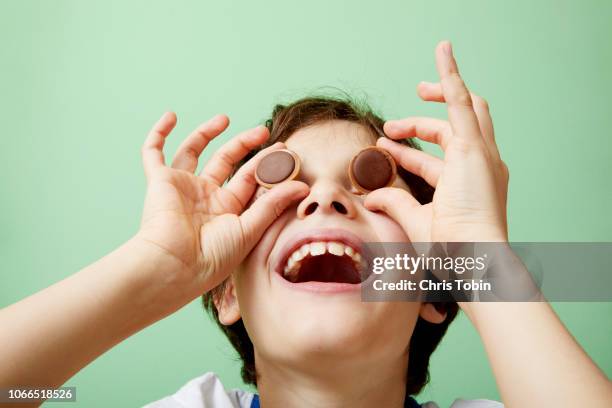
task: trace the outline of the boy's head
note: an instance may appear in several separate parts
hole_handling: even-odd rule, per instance
[[[413,302],[361,302],[359,285],[349,284],[355,268],[353,254],[363,242],[398,242],[409,240],[402,228],[386,215],[369,211],[363,206],[364,196],[352,187],[347,172],[348,163],[359,150],[375,144],[377,138],[384,136],[382,118],[348,100],[323,97],[304,98],[287,106],[278,105],[266,125],[272,134],[266,146],[282,140],[300,158],[302,165],[297,179],[309,185],[310,194],[285,212],[272,224],[241,266],[221,285],[203,296],[204,306],[211,312],[243,360],[242,376],[246,383],[256,384],[257,376],[271,367],[314,374],[323,366],[331,370],[362,369],[371,363],[397,365],[406,373],[407,394],[417,394],[427,382],[429,358],[457,312],[457,304],[437,305]],[[398,176],[393,186],[409,190],[422,204],[431,201],[434,190],[420,178],[398,167]],[[282,275],[288,268],[295,276],[290,280]],[[405,140],[406,145],[418,148],[412,140]],[[307,243],[306,249],[306,255],[299,250]]]

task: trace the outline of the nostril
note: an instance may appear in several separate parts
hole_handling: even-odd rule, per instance
[[[346,208],[342,203],[335,201],[333,201],[332,204],[333,207],[338,213],[343,214],[347,214],[348,212]]]
[[[307,206],[305,210],[305,215],[310,215],[315,212],[318,206],[318,203],[314,202],[313,202]]]

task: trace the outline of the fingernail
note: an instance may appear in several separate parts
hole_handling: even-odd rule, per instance
[[[224,115],[220,114],[216,114],[216,115],[209,119],[208,124],[215,124],[221,121]]]
[[[389,131],[395,131],[399,130],[400,126],[399,126],[398,122],[394,121],[395,120],[390,120],[385,123],[385,128]]]
[[[450,42],[449,41],[445,41],[443,48],[444,52],[448,55],[452,55],[452,46]]]

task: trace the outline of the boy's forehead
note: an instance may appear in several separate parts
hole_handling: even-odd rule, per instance
[[[289,137],[286,142],[287,147],[298,154],[302,160],[310,160],[318,158],[330,159],[331,158],[339,159],[348,156],[350,157],[365,147],[370,146],[375,144],[375,139],[368,130],[364,126],[357,123],[343,120],[331,120],[329,121],[321,122],[298,130]]]

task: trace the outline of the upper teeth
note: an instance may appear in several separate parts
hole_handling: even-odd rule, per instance
[[[303,245],[292,253],[289,257],[286,265],[284,269],[284,276],[290,279],[296,277],[301,265],[301,261],[308,256],[319,256],[328,253],[337,256],[341,256],[348,255],[354,262],[359,270],[361,266],[362,260],[362,256],[351,247],[340,242],[332,241],[321,241],[317,242],[312,242]]]

